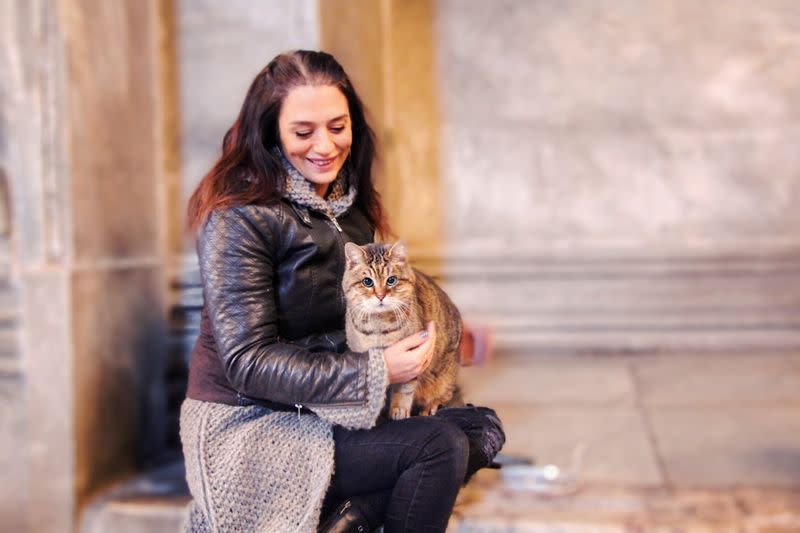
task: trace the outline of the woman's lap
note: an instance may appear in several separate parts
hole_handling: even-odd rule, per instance
[[[387,532],[433,532],[444,531],[454,501],[465,475],[469,452],[469,444],[465,434],[458,426],[443,418],[431,417],[412,417],[397,421],[387,421],[367,430],[349,430],[339,427],[334,428],[335,454],[335,469],[327,497],[327,508],[347,498],[358,497],[362,501],[368,501],[372,517],[369,522],[376,524],[383,523]]]
[[[464,407],[440,409],[435,417],[416,416],[397,421],[381,419],[375,427],[367,430],[348,430],[337,425],[334,429],[335,453],[335,470],[329,489],[326,506],[328,510],[346,498],[359,497],[368,503],[379,516],[385,516],[387,526],[393,531],[416,527],[423,531],[425,523],[444,523],[460,486],[478,469],[488,465],[502,446],[505,438],[500,421],[491,409],[469,405]],[[404,513],[412,514],[412,508],[419,515],[430,515],[431,521],[411,525]],[[425,499],[430,499],[431,507],[426,510]],[[435,517],[442,510],[445,514]]]
[[[335,472],[329,489],[342,499],[355,495],[392,489],[402,473],[426,451],[426,447],[444,431],[452,432],[457,429],[451,422],[434,417],[417,417],[394,421],[384,421],[375,427],[365,430],[348,430],[339,426],[334,427],[335,453]],[[446,446],[446,440],[439,445]]]

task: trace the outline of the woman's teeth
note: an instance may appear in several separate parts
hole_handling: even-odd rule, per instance
[[[321,167],[327,166],[335,160],[335,158],[332,158],[328,159],[309,159],[310,162],[315,165]]]

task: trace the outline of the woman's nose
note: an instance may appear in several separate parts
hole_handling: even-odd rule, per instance
[[[334,147],[332,140],[327,132],[320,132],[317,136],[315,140],[314,146],[314,150],[320,155],[326,155],[333,151]]]

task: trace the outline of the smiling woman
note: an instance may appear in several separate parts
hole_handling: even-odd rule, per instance
[[[279,125],[280,138],[286,158],[308,181],[314,184],[317,194],[322,197],[326,196],[330,185],[337,177],[349,154],[352,141],[352,133],[347,100],[338,88],[328,85],[322,86],[303,86],[292,89],[285,98],[278,121]]]
[[[276,56],[255,78],[248,91],[237,119],[224,136],[221,156],[199,184],[189,201],[188,210],[188,227],[196,231],[207,221],[213,211],[236,206],[273,204],[285,196],[288,183],[285,179],[287,172],[298,172],[314,186],[314,192],[319,193],[315,185],[330,185],[343,168],[347,176],[342,185],[357,192],[353,206],[364,215],[377,233],[383,235],[388,234],[388,228],[372,177],[372,166],[375,155],[375,136],[366,121],[363,104],[341,66],[330,54],[302,50]],[[332,193],[325,187],[319,189],[325,193],[317,196],[328,196]]]
[[[230,531],[279,531],[316,532],[323,516],[321,531],[371,531],[383,524],[385,531],[444,531],[461,483],[477,469],[490,463],[504,438],[499,421],[489,409],[467,408],[457,416],[430,416],[391,421],[381,416],[389,384],[408,382],[418,376],[430,362],[437,335],[433,324],[388,346],[355,352],[346,345],[342,282],[346,243],[367,244],[386,227],[371,175],[376,146],[361,103],[343,69],[331,55],[321,52],[299,51],[277,56],[254,78],[237,119],[224,137],[222,154],[189,200],[189,222],[198,232],[197,244],[204,298],[200,335],[191,355],[188,390],[181,411],[181,432],[188,484],[193,497],[185,529],[195,532]]]

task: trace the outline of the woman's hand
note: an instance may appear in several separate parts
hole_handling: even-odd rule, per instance
[[[436,338],[436,332],[434,322],[429,322],[426,330],[407,337],[384,349],[384,357],[388,373],[389,383],[405,383],[415,378],[426,369],[432,359]]]

